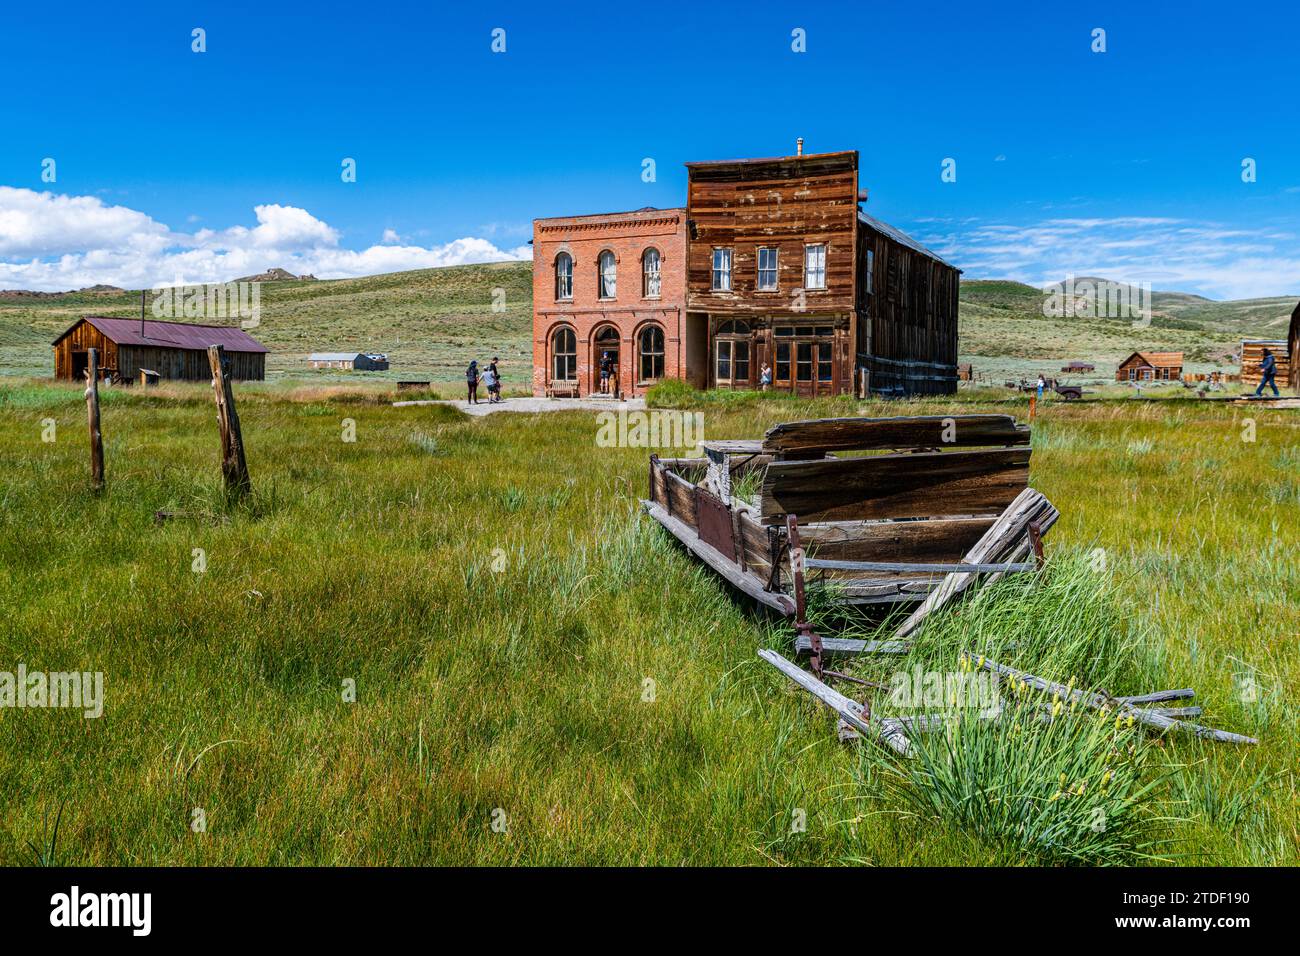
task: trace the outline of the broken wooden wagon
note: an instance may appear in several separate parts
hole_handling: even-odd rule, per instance
[[[650,459],[649,497],[642,507],[690,550],[741,591],[786,616],[802,611],[804,574],[810,586],[834,585],[836,600],[855,605],[926,601],[952,574],[1003,574],[1029,569],[1025,529],[1036,539],[1058,516],[1042,496],[1026,492],[1031,454],[1029,429],[1006,414],[882,418],[839,418],[790,422],[771,427],[761,440],[704,441],[704,458]],[[1018,536],[1007,537],[998,522],[1013,505],[1020,520]]]

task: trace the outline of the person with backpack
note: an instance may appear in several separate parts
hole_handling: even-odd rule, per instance
[[[1263,358],[1260,365],[1261,380],[1254,396],[1262,396],[1265,386],[1270,386],[1275,397],[1280,395],[1275,379],[1277,367],[1276,359],[1271,350],[1264,348],[1263,353]]]
[[[467,396],[467,405],[473,404],[477,404],[477,388],[479,380],[479,372],[476,360],[471,360],[466,370]]]
[[[498,403],[502,401],[501,392],[501,380],[498,368],[498,358],[494,356],[488,367],[487,371],[491,378],[488,383],[489,401],[493,403]]]

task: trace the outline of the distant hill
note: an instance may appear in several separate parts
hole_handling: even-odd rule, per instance
[[[527,384],[531,375],[532,265],[527,262],[509,262],[393,273],[354,279],[316,280],[278,269],[244,279],[263,282],[261,323],[251,333],[272,350],[267,366],[271,377],[290,375],[310,379],[339,374],[308,371],[305,360],[310,352],[355,349],[388,353],[392,370],[366,378],[422,378],[457,383],[469,358],[502,357],[507,386]],[[1003,280],[971,280],[960,284],[960,354],[983,374],[995,380],[1057,371],[1067,360],[1085,360],[1097,365],[1096,379],[1107,378],[1116,363],[1136,349],[1184,350],[1191,370],[1234,367],[1233,352],[1245,337],[1285,338],[1295,298],[1283,297],[1219,302],[1180,292],[1154,292],[1151,325],[1137,328],[1131,318],[1054,317],[1044,314],[1045,292],[1023,283]],[[83,314],[138,316],[141,293],[105,286],[64,293],[0,293],[0,374],[50,375],[52,340]]]
[[[241,277],[230,281],[243,282],[304,281],[318,281],[315,276],[308,274],[296,275],[282,268],[276,267],[257,275]]]

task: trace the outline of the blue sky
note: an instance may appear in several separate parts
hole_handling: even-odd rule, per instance
[[[67,288],[103,281],[124,285],[224,279],[275,265],[332,276],[526,255],[532,217],[684,203],[684,161],[788,153],[801,135],[810,151],[858,148],[869,210],[932,245],[974,277],[1009,277],[1041,283],[1074,271],[1225,297],[1300,292],[1300,138],[1293,43],[1300,17],[1294,4],[1038,3],[456,4],[83,3],[10,5],[0,40],[0,287]],[[356,159],[357,182],[340,181],[343,158]],[[493,28],[505,29],[505,53],[491,52]],[[206,30],[206,53],[191,51],[195,27]],[[940,180],[945,158],[956,159],[956,182]],[[657,181],[642,182],[643,159],[655,160]],[[806,53],[791,50],[794,29],[806,31]],[[1246,158],[1256,162],[1256,182],[1241,181]],[[1105,53],[1092,52],[1096,28],[1105,29]],[[41,180],[46,158],[55,160],[55,182]]]

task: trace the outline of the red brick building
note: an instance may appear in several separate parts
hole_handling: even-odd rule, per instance
[[[600,394],[600,363],[605,355],[618,367],[618,391],[624,396],[641,395],[660,378],[684,378],[688,363],[683,336],[686,257],[686,210],[645,208],[629,212],[534,220],[534,394]],[[702,341],[698,363],[704,362]]]

